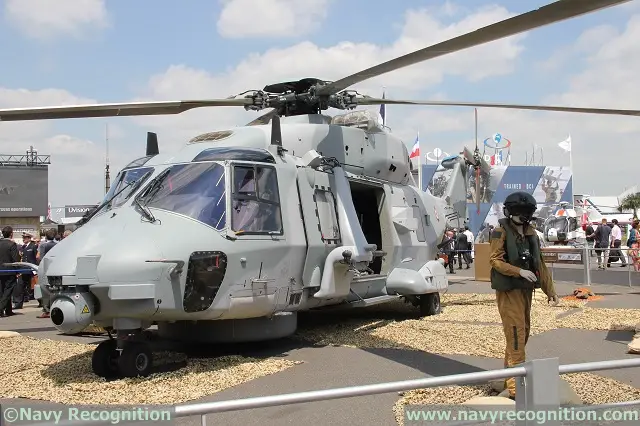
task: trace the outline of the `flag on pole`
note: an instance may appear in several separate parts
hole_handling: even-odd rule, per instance
[[[411,162],[414,158],[417,159],[418,177],[418,187],[423,191],[422,174],[422,169],[420,152],[419,133],[418,132],[413,146],[409,158]]]
[[[381,103],[379,113],[382,119],[382,122],[383,126],[385,125],[386,121],[386,105]],[[382,99],[385,99],[385,92],[383,91]]]
[[[566,152],[571,152],[571,137],[569,134],[568,138],[558,144],[558,146]]]
[[[420,151],[419,138],[419,134],[418,134],[415,141],[409,157],[411,159],[416,157],[420,158]]]

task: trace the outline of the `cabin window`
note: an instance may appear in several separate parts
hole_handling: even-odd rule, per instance
[[[232,230],[238,234],[276,234],[281,235],[283,231],[277,177],[275,167],[264,166],[236,165],[233,169],[232,222]]]
[[[314,196],[316,204],[316,209],[322,238],[323,242],[333,242],[337,243],[340,239],[339,223],[338,221],[335,198],[330,191],[317,189],[315,192]]]
[[[151,208],[157,208],[184,215],[199,221],[219,230],[226,227],[225,178],[225,171],[223,166],[217,163],[197,163],[195,164],[184,164],[171,166],[162,176],[161,180],[156,183],[152,180],[148,188],[143,192],[141,202]]]

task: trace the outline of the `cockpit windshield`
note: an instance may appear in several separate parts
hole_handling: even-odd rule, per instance
[[[140,167],[142,168],[129,169],[119,173],[109,191],[106,195],[104,201],[108,200],[116,194],[118,195],[108,204],[107,208],[115,208],[120,206],[126,202],[130,197],[152,173],[153,169],[152,167]]]
[[[547,220],[545,225],[546,229],[550,229],[555,228],[558,233],[566,233],[571,232],[569,221],[569,218],[565,217],[552,217]]]
[[[171,166],[167,171],[160,174],[160,180],[152,182],[149,187],[141,192],[142,202],[146,207],[160,209],[184,215],[204,223],[218,230],[225,228],[226,224],[225,177],[225,167],[213,162],[204,162],[200,163],[183,164]]]

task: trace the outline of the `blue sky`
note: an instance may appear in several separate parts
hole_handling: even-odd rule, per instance
[[[313,77],[332,79],[374,64],[370,62],[413,45],[412,51],[441,39],[439,30],[419,21],[430,15],[443,29],[471,16],[486,15],[483,25],[508,17],[500,13],[522,13],[541,6],[546,2],[529,0],[488,2],[479,0],[440,1],[318,0],[301,0],[253,0],[290,3],[284,10],[300,21],[317,15],[302,28],[315,28],[307,33],[272,34],[288,24],[287,17],[269,20],[266,14],[246,7],[243,23],[227,16],[226,30],[218,25],[225,7],[238,0],[215,1],[121,0],[74,0],[74,9],[36,0],[0,0],[0,45],[4,59],[0,72],[0,107],[36,106],[69,101],[69,96],[101,102],[126,101],[135,98],[160,99],[226,96],[283,79]],[[543,103],[551,99],[565,105],[584,103],[588,106],[633,107],[634,95],[604,74],[595,87],[590,82],[595,69],[623,63],[631,77],[640,63],[639,50],[607,52],[605,46],[621,45],[635,29],[634,13],[640,13],[640,9],[633,3],[529,32],[523,39],[480,51],[455,54],[450,63],[440,61],[418,66],[406,81],[390,75],[362,85],[374,97],[388,84],[387,96],[524,103]],[[207,129],[209,119],[220,125],[237,125],[252,119],[246,113],[196,112],[185,118],[73,120],[0,126],[0,143],[3,153],[21,152],[31,143],[44,153],[47,149],[54,155],[50,184],[50,200],[54,205],[93,203],[101,198],[105,124],[111,128],[110,148],[114,169],[143,152],[146,130],[158,130],[160,141],[177,148],[192,132]],[[554,158],[553,165],[568,165],[568,159],[556,146],[570,132],[574,139],[575,191],[614,196],[632,183],[633,175],[621,175],[612,183],[589,172],[598,166],[592,150],[613,133],[622,146],[631,146],[638,125],[634,119],[480,110],[481,139],[499,131],[514,142],[513,163],[521,163],[533,142],[545,148],[545,158]],[[423,153],[437,147],[450,152],[473,139],[472,110],[389,107],[389,125],[411,145],[416,131],[420,131]],[[306,41],[326,50],[344,42],[381,46],[387,50],[342,61],[327,53],[300,54],[288,63],[260,56],[240,71],[235,68],[251,55],[263,55],[272,48],[287,52]],[[604,25],[602,35],[578,44],[582,34]],[[415,19],[413,33],[408,37],[407,13],[423,13]],[[468,75],[481,67],[485,76],[474,81]],[[72,192],[67,187],[83,175],[84,183]],[[37,93],[47,89],[63,89],[65,95]],[[243,36],[243,29],[262,27],[264,31]],[[313,68],[310,57],[324,66]],[[471,30],[470,24],[461,23],[459,28]],[[391,47],[400,38],[404,46]],[[631,21],[629,35],[623,33]],[[265,10],[277,11],[277,4]]]

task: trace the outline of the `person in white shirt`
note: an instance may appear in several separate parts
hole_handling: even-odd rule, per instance
[[[474,255],[473,254],[474,236],[472,232],[470,231],[468,225],[463,228],[465,229],[463,233],[467,236],[468,246],[468,250],[470,250],[469,255],[469,259],[473,259]]]
[[[611,240],[611,248],[607,262],[607,267],[611,267],[612,257],[616,262],[619,258],[622,262],[622,268],[627,266],[626,258],[620,249],[621,245],[622,233],[620,227],[618,226],[618,222],[617,218],[612,220],[613,225],[610,238]]]

